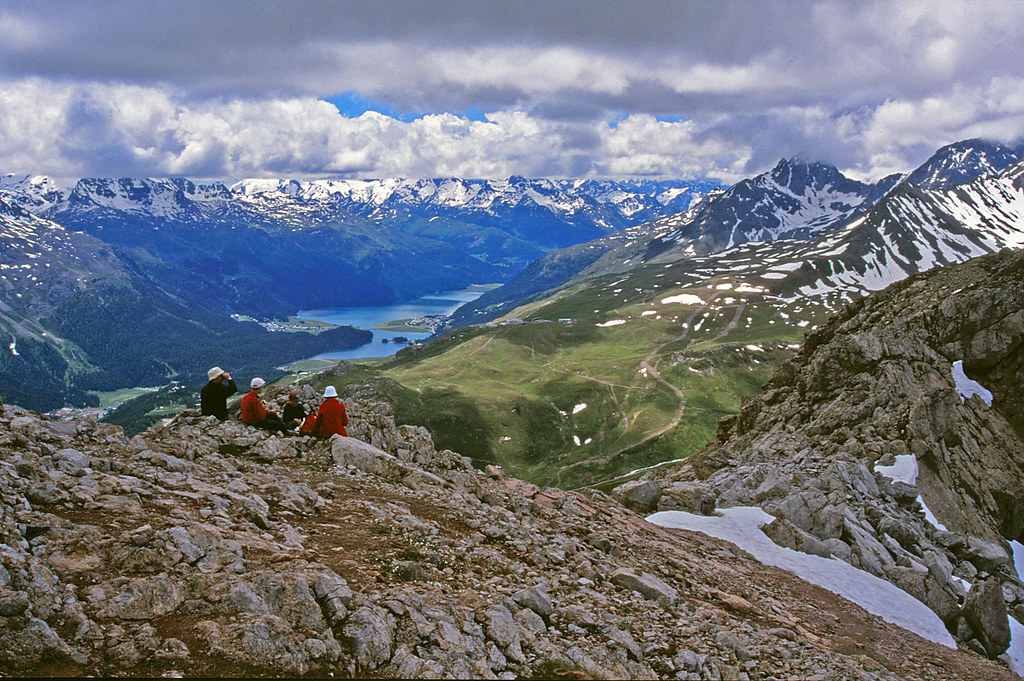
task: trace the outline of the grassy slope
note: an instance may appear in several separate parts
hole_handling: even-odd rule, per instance
[[[718,275],[709,280],[661,266],[646,266],[629,275],[600,276],[508,314],[527,323],[463,331],[420,354],[407,353],[382,367],[385,374],[418,395],[420,414],[431,411],[427,394],[443,396],[437,403],[438,410],[451,409],[453,399],[475,406],[474,414],[448,413],[448,434],[472,431],[477,435],[471,457],[499,462],[513,474],[535,482],[569,487],[600,482],[637,468],[689,455],[714,438],[720,416],[738,411],[742,397],[758,391],[773,369],[802,341],[803,328],[792,323],[798,318],[819,322],[827,310],[809,303],[785,304],[761,293],[738,294],[723,288],[729,275]],[[665,297],[689,292],[712,304],[660,304]],[[439,444],[456,449],[455,442],[440,436]],[[622,325],[600,327],[596,324],[622,319]]]

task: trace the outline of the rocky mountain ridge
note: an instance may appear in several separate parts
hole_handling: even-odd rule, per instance
[[[629,272],[650,263],[675,264],[682,268],[719,262],[721,271],[760,271],[803,296],[842,291],[847,299],[880,289],[905,276],[936,266],[955,263],[1003,248],[1024,245],[1024,198],[1019,179],[1024,169],[1019,152],[975,139],[942,148],[930,160],[906,177],[893,176],[871,185],[850,180],[830,166],[793,159],[780,161],[773,170],[707,196],[688,211],[566,249],[552,251],[505,284],[459,310],[451,327],[490,320],[525,302],[535,300],[561,288],[601,274]],[[928,188],[917,187],[912,177]]]
[[[603,494],[541,489],[507,477],[498,468],[480,472],[452,451],[436,452],[423,428],[396,426],[387,405],[351,401],[351,437],[322,441],[276,435],[189,412],[129,440],[119,429],[84,419],[53,422],[9,404],[0,409],[0,523],[4,546],[0,567],[0,669],[14,675],[284,675],[494,678],[526,677],[729,679],[1009,679],[1009,672],[979,657],[924,641],[782,571],[764,567],[727,544],[693,533],[656,528]],[[331,378],[328,374],[301,388],[308,404]]]
[[[218,182],[199,183],[183,178],[85,178],[66,188],[46,178],[6,176],[0,187],[32,212],[76,228],[97,233],[100,223],[124,223],[149,229],[208,230],[213,226],[241,228],[256,226],[276,232],[305,231],[328,225],[343,225],[357,233],[385,232],[392,239],[405,239],[404,249],[425,252],[426,241],[451,245],[453,251],[442,256],[453,263],[468,254],[500,269],[488,272],[491,280],[500,280],[550,249],[572,245],[620,229],[683,210],[717,185],[711,182],[581,181],[511,178],[504,180],[424,179],[338,180],[243,180],[229,184]]]
[[[619,488],[645,509],[709,512],[715,507],[756,505],[777,518],[765,530],[781,546],[842,560],[895,584],[928,605],[961,642],[994,658],[1010,645],[1011,630],[1024,616],[1024,588],[1014,567],[1010,542],[1021,540],[1024,496],[1024,285],[1024,251],[1008,250],[910,277],[879,293],[854,301],[820,328],[809,333],[804,347],[773,376],[762,394],[746,399],[739,414],[722,420],[718,440],[680,467]],[[976,382],[992,393],[989,401],[965,390],[962,384]],[[911,473],[893,479],[893,470],[901,468]]]
[[[979,139],[970,139],[948,145],[939,150],[927,161],[905,178],[906,181],[922,189],[947,189],[970,181],[982,175],[993,175],[998,174],[1024,159],[1024,141],[1008,144],[995,143]]]

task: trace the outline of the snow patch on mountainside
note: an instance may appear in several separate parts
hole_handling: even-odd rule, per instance
[[[678,294],[680,295],[670,296],[665,298],[660,301],[661,304],[701,305],[704,301],[700,297],[692,294]]]
[[[874,470],[878,473],[887,477],[897,482],[901,482],[911,486],[915,486],[919,472],[916,456],[912,454],[896,455],[893,465],[887,466],[875,465]],[[946,527],[940,522],[924,502],[919,494],[917,500],[923,509],[925,517],[932,525],[941,530],[948,531]]]
[[[844,597],[885,620],[912,631],[929,640],[956,649],[956,643],[936,614],[920,602],[888,582],[836,559],[827,559],[778,546],[761,531],[761,527],[775,519],[758,507],[732,507],[718,510],[719,516],[703,516],[677,511],[662,511],[649,516],[647,520],[657,525],[699,532],[733,543],[762,563],[789,571],[801,578]]]
[[[962,402],[973,396],[979,396],[987,405],[992,406],[993,394],[986,388],[966,375],[963,369],[963,360],[958,360],[952,364],[952,376],[954,380],[956,389]]]

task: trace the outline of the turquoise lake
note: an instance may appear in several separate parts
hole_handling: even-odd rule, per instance
[[[396,320],[413,318],[431,315],[449,315],[462,305],[478,298],[484,291],[463,291],[443,292],[426,296],[413,300],[383,306],[334,308],[303,310],[297,313],[297,317],[341,325],[347,325],[372,331],[374,336],[371,342],[352,350],[344,350],[316,355],[313,359],[347,359],[388,357],[406,345],[404,343],[383,342],[399,336],[414,340],[429,338],[430,333],[396,332],[374,329],[376,325]]]

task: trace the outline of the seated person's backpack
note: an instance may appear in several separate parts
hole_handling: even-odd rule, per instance
[[[311,413],[307,415],[299,430],[300,433],[313,433],[315,428],[316,422],[316,413]]]

